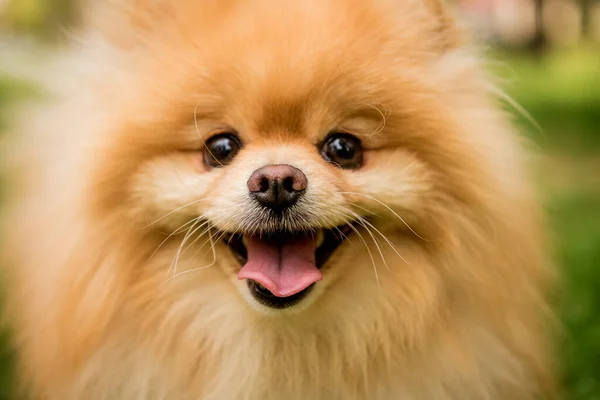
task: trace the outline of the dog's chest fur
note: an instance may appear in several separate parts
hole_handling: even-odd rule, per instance
[[[139,343],[129,342],[131,346],[125,346],[121,337],[116,347],[107,346],[90,360],[78,379],[79,384],[69,388],[77,394],[66,393],[61,399],[86,398],[92,400],[125,399],[170,400],[280,400],[329,399],[352,400],[387,400],[391,399],[414,400],[473,400],[485,398],[498,399],[511,394],[510,385],[504,385],[502,393],[496,393],[498,380],[517,378],[499,344],[489,340],[478,344],[488,348],[475,355],[478,371],[472,377],[465,365],[460,365],[445,348],[428,352],[427,358],[419,357],[418,363],[410,361],[403,350],[393,344],[376,343],[377,339],[365,343],[355,342],[355,347],[349,345],[352,333],[343,338],[332,336],[324,337],[317,334],[287,338],[268,332],[261,336],[248,329],[245,333],[241,330],[227,338],[205,338],[194,343],[195,351],[190,348],[181,354],[182,343],[171,343],[168,347],[171,354],[164,352],[155,359],[150,350]],[[476,351],[477,342],[473,342],[470,351]]]

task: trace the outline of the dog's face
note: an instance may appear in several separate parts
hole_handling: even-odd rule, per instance
[[[206,7],[182,6],[172,18],[178,23],[151,31],[147,46],[133,49],[139,57],[134,83],[115,105],[127,128],[106,140],[113,158],[133,160],[123,182],[129,218],[144,229],[168,234],[167,243],[156,251],[172,262],[160,272],[169,280],[199,280],[207,268],[222,270],[222,278],[238,289],[237,296],[261,311],[300,310],[329,295],[327,289],[343,279],[360,291],[360,286],[377,287],[378,274],[384,266],[401,272],[408,262],[402,259],[403,246],[425,246],[438,240],[447,204],[456,191],[467,197],[469,192],[457,178],[468,169],[472,148],[454,119],[461,104],[448,104],[464,77],[440,60],[453,50],[440,13],[422,1],[349,2],[332,0],[298,4],[264,1],[252,2],[252,8],[240,0]]]

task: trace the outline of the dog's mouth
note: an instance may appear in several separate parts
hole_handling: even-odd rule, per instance
[[[346,239],[353,229],[350,224],[331,229],[322,229],[315,232],[274,232],[258,235],[248,235],[240,234],[226,235],[224,240],[241,266],[237,279],[246,280],[250,291],[254,298],[261,303],[272,308],[285,308],[296,304],[308,294],[316,282],[324,278],[320,270],[336,250]]]

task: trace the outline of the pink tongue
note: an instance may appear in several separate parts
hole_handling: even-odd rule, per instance
[[[248,255],[247,262],[242,268],[238,275],[238,279],[252,279],[266,288],[274,295],[278,297],[288,297],[300,292],[307,288],[312,284],[322,279],[322,274],[316,266],[315,257],[315,246],[314,239],[309,237],[289,239],[279,243],[256,238],[246,237],[245,243]]]

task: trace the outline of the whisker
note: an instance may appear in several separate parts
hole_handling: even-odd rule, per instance
[[[190,273],[199,271],[210,268],[212,266],[216,263],[216,252],[214,248],[214,246],[212,242],[212,235],[209,230],[208,236],[209,234],[209,238],[211,241],[211,247],[213,250],[213,261],[208,265],[202,267],[184,271],[181,272],[173,275],[172,277],[168,278],[166,282],[168,282],[176,278]]]
[[[205,197],[207,198],[198,199],[188,203],[175,209],[168,213],[151,223],[142,228],[142,230],[146,229],[151,226],[155,224],[182,209],[195,204],[205,201],[217,198],[215,197]]]
[[[179,246],[175,256],[171,264],[167,273],[167,277],[172,268],[174,274],[176,273],[178,264],[183,246],[185,245],[191,236],[207,224],[210,222],[205,221],[196,227],[196,223],[192,225],[182,240],[181,244]],[[199,221],[203,221],[200,218]]]
[[[355,221],[359,223],[367,232],[372,239],[379,253],[383,263],[387,270],[390,271],[389,267],[379,244],[375,237],[372,233],[368,226],[363,222],[365,222],[364,218],[360,217],[358,214],[351,212],[350,216],[354,216],[356,218]]]
[[[212,236],[209,231],[209,237],[194,254],[194,255],[198,253],[199,251],[205,247],[208,242],[212,245],[210,247],[214,255],[215,251],[214,247],[215,243],[218,243],[227,233],[226,229],[225,231],[220,232],[218,237],[214,240],[214,243],[212,240]]]
[[[335,229],[343,239],[346,243],[347,242],[355,248],[356,248],[355,245],[352,240],[337,227],[332,228]],[[352,222],[344,222],[344,224],[349,224]]]
[[[361,220],[382,237],[385,241],[400,259],[402,259],[406,264],[410,266],[411,265],[399,252],[395,245],[377,228],[371,223],[370,222],[359,215],[355,213],[350,210],[346,210],[356,216],[356,218]]]
[[[335,229],[342,238],[349,243],[355,248],[356,248],[354,244],[350,238],[340,230],[338,226],[334,226],[337,225],[332,220],[328,218],[326,222],[331,226],[333,226],[334,227],[330,229]],[[352,220],[347,218],[348,217],[344,215],[338,210],[337,209],[337,214],[342,217],[342,222],[344,225],[348,225],[352,223]]]
[[[360,233],[352,224],[353,223],[346,222],[346,225],[350,227],[356,234],[365,246],[372,262],[374,272],[376,281],[379,287],[381,287],[376,265],[374,257],[367,243],[364,238]],[[338,212],[343,218],[345,216],[344,215]]]
[[[352,202],[348,202],[346,203],[352,206],[352,207],[357,208],[367,213],[377,217],[379,218],[383,218],[381,216],[373,211],[358,205],[358,204]],[[349,211],[349,209],[345,208],[343,209]]]
[[[174,265],[175,260],[179,253],[181,248],[185,242],[190,233],[196,226],[200,221],[200,219],[196,219],[194,223],[188,228],[182,240],[178,246],[174,256],[171,262],[167,271],[165,279],[167,277],[168,277]]]
[[[213,260],[210,264],[203,267],[193,269],[189,270],[183,271],[177,274],[175,274],[167,280],[167,282],[174,278],[194,272],[200,271],[209,268],[215,264],[217,259],[216,254],[216,250],[212,239],[212,235],[210,230],[208,230],[208,234],[209,238],[208,239],[210,242],[213,255]],[[221,239],[228,232],[224,229],[216,240],[217,243]]]
[[[502,100],[518,114],[519,114],[529,122],[535,130],[543,135],[547,134],[533,116],[517,101],[511,96],[503,90],[499,88],[494,85],[487,85],[487,89],[494,95],[501,100]]]
[[[201,233],[197,235],[196,239],[194,239],[192,243],[190,243],[186,249],[181,253],[185,254],[186,251],[195,246],[198,241],[206,234],[212,229],[212,226],[207,226]],[[191,255],[192,259],[198,252],[204,248],[207,243],[207,241],[206,241]]]
[[[387,113],[384,114],[384,113],[380,108],[373,104],[364,104],[374,109],[380,114],[382,118],[382,123],[381,121],[380,125],[362,142],[365,143],[368,141],[374,136],[378,134],[384,130],[388,120],[392,113],[392,109],[388,105],[387,109]],[[380,106],[385,107],[385,106],[380,104]]]
[[[340,192],[341,194],[345,194],[362,196],[366,198],[370,199],[380,204],[386,208],[403,223],[412,233],[422,240],[430,242],[431,240],[426,239],[419,235],[399,214],[386,204],[379,200],[371,196],[365,194],[353,192]]]
[[[198,217],[194,218],[184,224],[168,235],[157,247],[152,254],[150,258],[151,259],[154,257],[157,252],[171,237],[184,231],[186,226],[192,223],[196,223],[199,218],[200,220],[201,216]]]
[[[216,250],[214,247],[215,243],[221,240],[230,230],[226,228],[221,231],[219,236],[215,239],[213,244],[211,231],[212,227],[208,226],[188,247],[189,248],[194,246],[196,242],[208,232],[208,236],[207,240],[193,253],[192,258],[209,243],[211,244],[210,248],[213,254],[213,259],[212,263],[204,267],[198,268],[192,270],[184,271],[171,277],[170,280],[176,276],[180,276],[192,272],[208,268],[216,263]],[[236,231],[232,234],[234,235],[238,232]],[[182,254],[186,252],[185,249]]]

